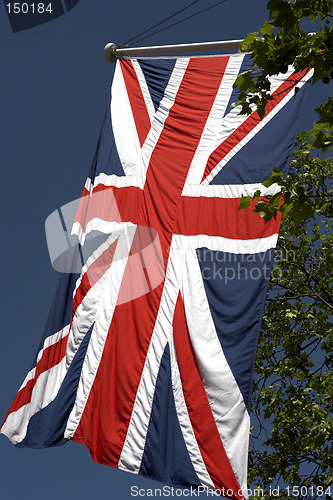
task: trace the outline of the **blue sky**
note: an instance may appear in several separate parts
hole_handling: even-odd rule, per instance
[[[2,294],[1,307],[2,325],[0,359],[0,417],[2,421],[33,360],[46,320],[58,275],[51,267],[46,244],[44,226],[46,217],[57,208],[80,196],[92,160],[107,102],[108,91],[114,68],[103,59],[103,46],[110,41],[120,44],[191,2],[145,0],[121,2],[110,0],[81,0],[74,9],[53,21],[22,32],[12,33],[4,5],[0,4],[1,102],[0,125],[0,160],[2,180],[1,211],[2,218],[1,229]],[[0,495],[7,500],[26,499],[49,500],[131,499],[131,486],[143,488],[160,487],[158,483],[95,463],[84,446],[74,443],[48,450],[16,449],[4,436],[0,436]],[[267,17],[266,0],[228,0],[216,8],[154,36],[142,43],[148,45],[235,39],[243,38],[248,32],[257,31]],[[302,125],[303,129],[310,128],[315,116],[311,109],[321,103],[324,95],[329,95],[329,87],[320,83],[310,90]],[[190,10],[189,14],[216,2],[204,0]]]

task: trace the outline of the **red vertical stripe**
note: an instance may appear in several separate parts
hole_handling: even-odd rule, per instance
[[[209,404],[192,348],[187,327],[183,302],[179,292],[173,322],[175,346],[186,405],[197,442],[208,472],[213,482],[217,489],[233,490],[233,495],[229,498],[239,499],[243,497],[239,493],[240,488],[237,481],[224,448],[212,413]]]

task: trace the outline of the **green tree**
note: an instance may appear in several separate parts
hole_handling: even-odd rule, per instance
[[[268,186],[277,181],[282,190],[274,196],[263,199],[259,191],[254,196],[257,200],[255,211],[267,221],[283,212],[282,223],[277,250],[277,261],[272,273],[257,355],[252,410],[257,422],[252,433],[249,466],[249,481],[253,487],[263,487],[264,496],[259,492],[252,498],[296,498],[300,499],[333,498],[333,285],[333,159],[320,155],[333,150],[333,97],[316,108],[318,120],[310,131],[299,135],[289,175],[285,180],[276,167],[264,185]],[[266,105],[270,98],[269,76],[286,71],[290,64],[298,71],[314,68],[313,84],[332,84],[333,72],[333,29],[331,25],[333,6],[333,0],[270,0],[267,5],[270,19],[265,22],[260,33],[250,33],[243,43],[242,50],[253,53],[253,68],[238,77],[234,85],[240,89],[239,104],[243,114],[249,114],[254,103],[260,116],[264,115]],[[321,25],[315,34],[310,35],[302,28],[305,20],[315,21]],[[245,209],[250,205],[251,198],[243,196],[239,209]],[[269,490],[280,485],[280,492]]]
[[[331,198],[332,190],[333,161],[314,156],[306,142],[302,142],[295,153],[286,185],[290,190],[295,185],[301,187],[317,209],[314,220],[306,220],[296,225],[289,213],[283,216],[276,256],[276,264],[273,269],[257,355],[252,412],[256,415],[258,424],[251,439],[249,482],[264,489],[266,498],[276,498],[276,494],[269,495],[269,486],[289,487],[290,491],[280,491],[278,498],[295,498],[292,494],[293,485],[301,488],[298,498],[314,499],[324,492],[323,498],[333,498],[333,415],[333,251],[333,205],[323,205],[322,200]]]

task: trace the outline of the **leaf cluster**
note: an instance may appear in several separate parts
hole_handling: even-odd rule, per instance
[[[278,167],[274,167],[272,173],[266,181],[262,184],[264,188],[276,187],[276,193],[272,195],[264,195],[261,190],[257,190],[252,197],[246,196],[241,197],[239,209],[245,209],[249,207],[252,201],[256,200],[254,212],[259,214],[266,222],[276,217],[281,212],[285,215],[289,214],[289,221],[298,226],[308,218],[314,219],[317,214],[327,217],[333,216],[333,172],[331,159],[314,156],[314,146],[308,142],[310,133],[300,133],[298,137],[289,175],[284,179]],[[297,163],[297,169],[292,167]],[[311,177],[311,186],[308,182]]]
[[[260,31],[248,34],[242,45],[242,51],[252,52],[253,64],[251,69],[239,75],[234,84],[240,91],[239,100],[236,104],[240,106],[240,114],[250,114],[255,106],[260,117],[264,117],[266,104],[271,100],[269,76],[287,72],[290,65],[294,67],[295,71],[304,71],[313,68],[314,72],[312,81],[315,83],[321,80],[325,83],[329,83],[333,77],[333,29],[331,25],[333,6],[333,0],[289,0],[269,0],[267,6],[269,10],[269,21],[266,21]],[[313,131],[314,147],[333,150],[333,101],[331,97],[326,104],[324,103],[316,109],[319,115],[319,121],[320,127]],[[308,33],[301,28],[302,22],[307,19],[319,22],[321,26],[315,33]]]

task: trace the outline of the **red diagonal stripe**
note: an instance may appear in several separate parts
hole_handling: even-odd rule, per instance
[[[151,323],[156,317],[159,303],[156,299],[162,292],[163,284],[157,291],[155,290],[129,303],[122,304],[116,307],[97,374],[91,389],[87,403],[78,427],[72,440],[86,444],[94,460],[98,462],[117,467],[127,431],[135,399],[137,388],[139,384],[151,335]]]
[[[192,348],[186,321],[183,300],[179,292],[173,322],[174,338],[178,364],[181,378],[186,405],[193,429],[200,451],[208,472],[216,488],[227,491],[228,489],[233,491],[233,495],[228,498],[239,499],[243,497],[239,493],[240,487],[231,466],[219,434],[207,397],[195,358],[195,354]]]
[[[205,179],[222,159],[247,135],[250,133],[261,120],[257,112],[255,111],[226,139],[221,143],[209,157],[201,182]],[[273,100],[268,101],[265,110],[265,117],[279,104],[288,93],[292,91],[297,83],[306,75],[307,71],[294,73],[285,80],[272,94]]]
[[[50,346],[45,349],[41,358],[36,366],[36,370],[34,378],[28,381],[26,385],[17,393],[15,398],[8,412],[4,422],[5,422],[9,414],[14,412],[30,402],[33,389],[36,383],[39,376],[44,372],[50,369],[58,364],[64,357],[66,353],[66,350],[68,335],[67,335],[56,343]]]
[[[116,247],[118,242],[118,237],[89,267],[82,277],[80,285],[77,289],[73,301],[73,310],[72,315],[74,315],[78,307],[81,303],[84,298],[89,291],[101,278],[104,274],[110,267],[112,263]]]
[[[151,125],[149,116],[139,82],[131,60],[122,60],[120,64],[126,87],[138,135],[140,144],[142,146],[148,134]]]

